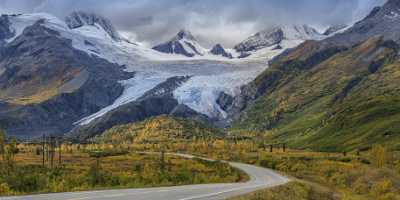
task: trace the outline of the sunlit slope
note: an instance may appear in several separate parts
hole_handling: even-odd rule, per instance
[[[96,138],[96,140],[102,142],[125,143],[157,142],[165,142],[182,141],[196,139],[209,139],[222,136],[222,132],[219,130],[191,120],[163,115],[163,116],[156,117],[140,122],[116,126],[106,131],[101,135]]]
[[[378,143],[385,144],[393,148],[400,148],[400,125],[400,65],[397,54],[398,48],[394,42],[384,40],[380,37],[374,37],[362,43],[350,48],[338,47],[327,48],[323,50],[314,51],[319,45],[313,42],[308,42],[277,61],[253,82],[257,88],[265,93],[252,106],[248,107],[234,126],[236,129],[257,130],[267,130],[271,133],[273,140],[286,141],[294,147],[324,150],[337,150],[367,147]]]

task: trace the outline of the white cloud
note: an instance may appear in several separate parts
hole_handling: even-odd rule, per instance
[[[381,5],[386,0],[111,0],[0,0],[0,12],[49,12],[62,18],[73,10],[83,10],[97,12],[111,19],[120,31],[131,32],[138,40],[150,45],[155,44],[170,38],[181,28],[190,29],[199,39],[203,43],[208,46],[218,42],[230,47],[250,35],[275,23],[306,23],[320,28],[339,23],[350,23],[366,15],[374,6]]]

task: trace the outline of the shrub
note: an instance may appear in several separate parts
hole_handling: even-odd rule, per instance
[[[358,178],[353,184],[352,187],[353,191],[357,194],[361,194],[360,195],[368,193],[370,190],[370,186],[371,188],[370,184],[366,178],[362,177]]]
[[[386,179],[383,180],[378,182],[373,185],[371,189],[371,195],[375,197],[380,197],[391,191],[392,186],[392,182],[390,180]]]
[[[276,169],[278,162],[274,161],[276,160],[267,159],[269,160],[263,159],[265,160],[260,160],[259,162],[260,166],[273,169]]]
[[[377,145],[372,148],[370,152],[370,158],[372,162],[375,167],[381,168],[386,164],[387,160],[387,152],[385,148],[379,145]]]
[[[0,186],[0,195],[10,195],[12,193],[10,188],[7,183],[1,183]]]
[[[398,196],[394,195],[396,194],[391,193],[387,193],[387,194],[377,197],[377,200],[398,200]]]
[[[338,173],[334,173],[330,179],[330,182],[340,187],[346,187],[348,185],[347,182],[347,176],[346,174]]]
[[[395,167],[398,174],[400,175],[400,161],[398,161]]]

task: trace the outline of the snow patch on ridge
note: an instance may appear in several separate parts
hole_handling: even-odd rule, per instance
[[[85,125],[102,116],[108,112],[118,107],[136,100],[142,96],[148,91],[152,89],[161,83],[166,81],[170,77],[172,77],[172,75],[164,73],[150,72],[137,72],[133,78],[126,80],[120,82],[125,88],[123,94],[117,99],[115,101],[112,105],[106,107],[96,113],[84,118],[74,124]]]

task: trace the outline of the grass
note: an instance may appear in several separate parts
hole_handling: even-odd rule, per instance
[[[328,189],[317,186],[311,184],[302,182],[294,181],[282,186],[275,187],[275,188],[257,191],[252,193],[248,194],[242,196],[229,199],[230,200],[289,200],[337,200],[336,196]]]
[[[0,171],[0,195],[17,195],[39,193],[59,192],[80,191],[98,189],[133,188],[138,188],[160,186],[169,186],[193,184],[237,182],[247,180],[247,176],[242,172],[231,167],[227,163],[205,161],[197,159],[187,159],[175,156],[165,155],[164,161],[161,161],[161,156],[156,154],[155,155],[139,154],[126,151],[116,151],[115,149],[104,157],[100,158],[98,166],[96,157],[91,157],[89,153],[93,151],[83,146],[78,151],[76,146],[64,146],[61,166],[58,162],[58,154],[56,155],[53,168],[50,167],[50,163],[46,161],[46,166],[42,167],[42,156],[36,154],[36,148],[19,146],[20,151],[15,158],[15,163],[10,170],[10,172],[3,167]]]
[[[140,143],[157,143],[171,141],[184,141],[199,138],[207,139],[219,137],[223,135],[222,131],[195,121],[179,118],[166,116],[162,116],[154,117],[141,122],[116,126],[106,131],[102,134],[96,137],[94,140],[101,143],[127,144]]]

